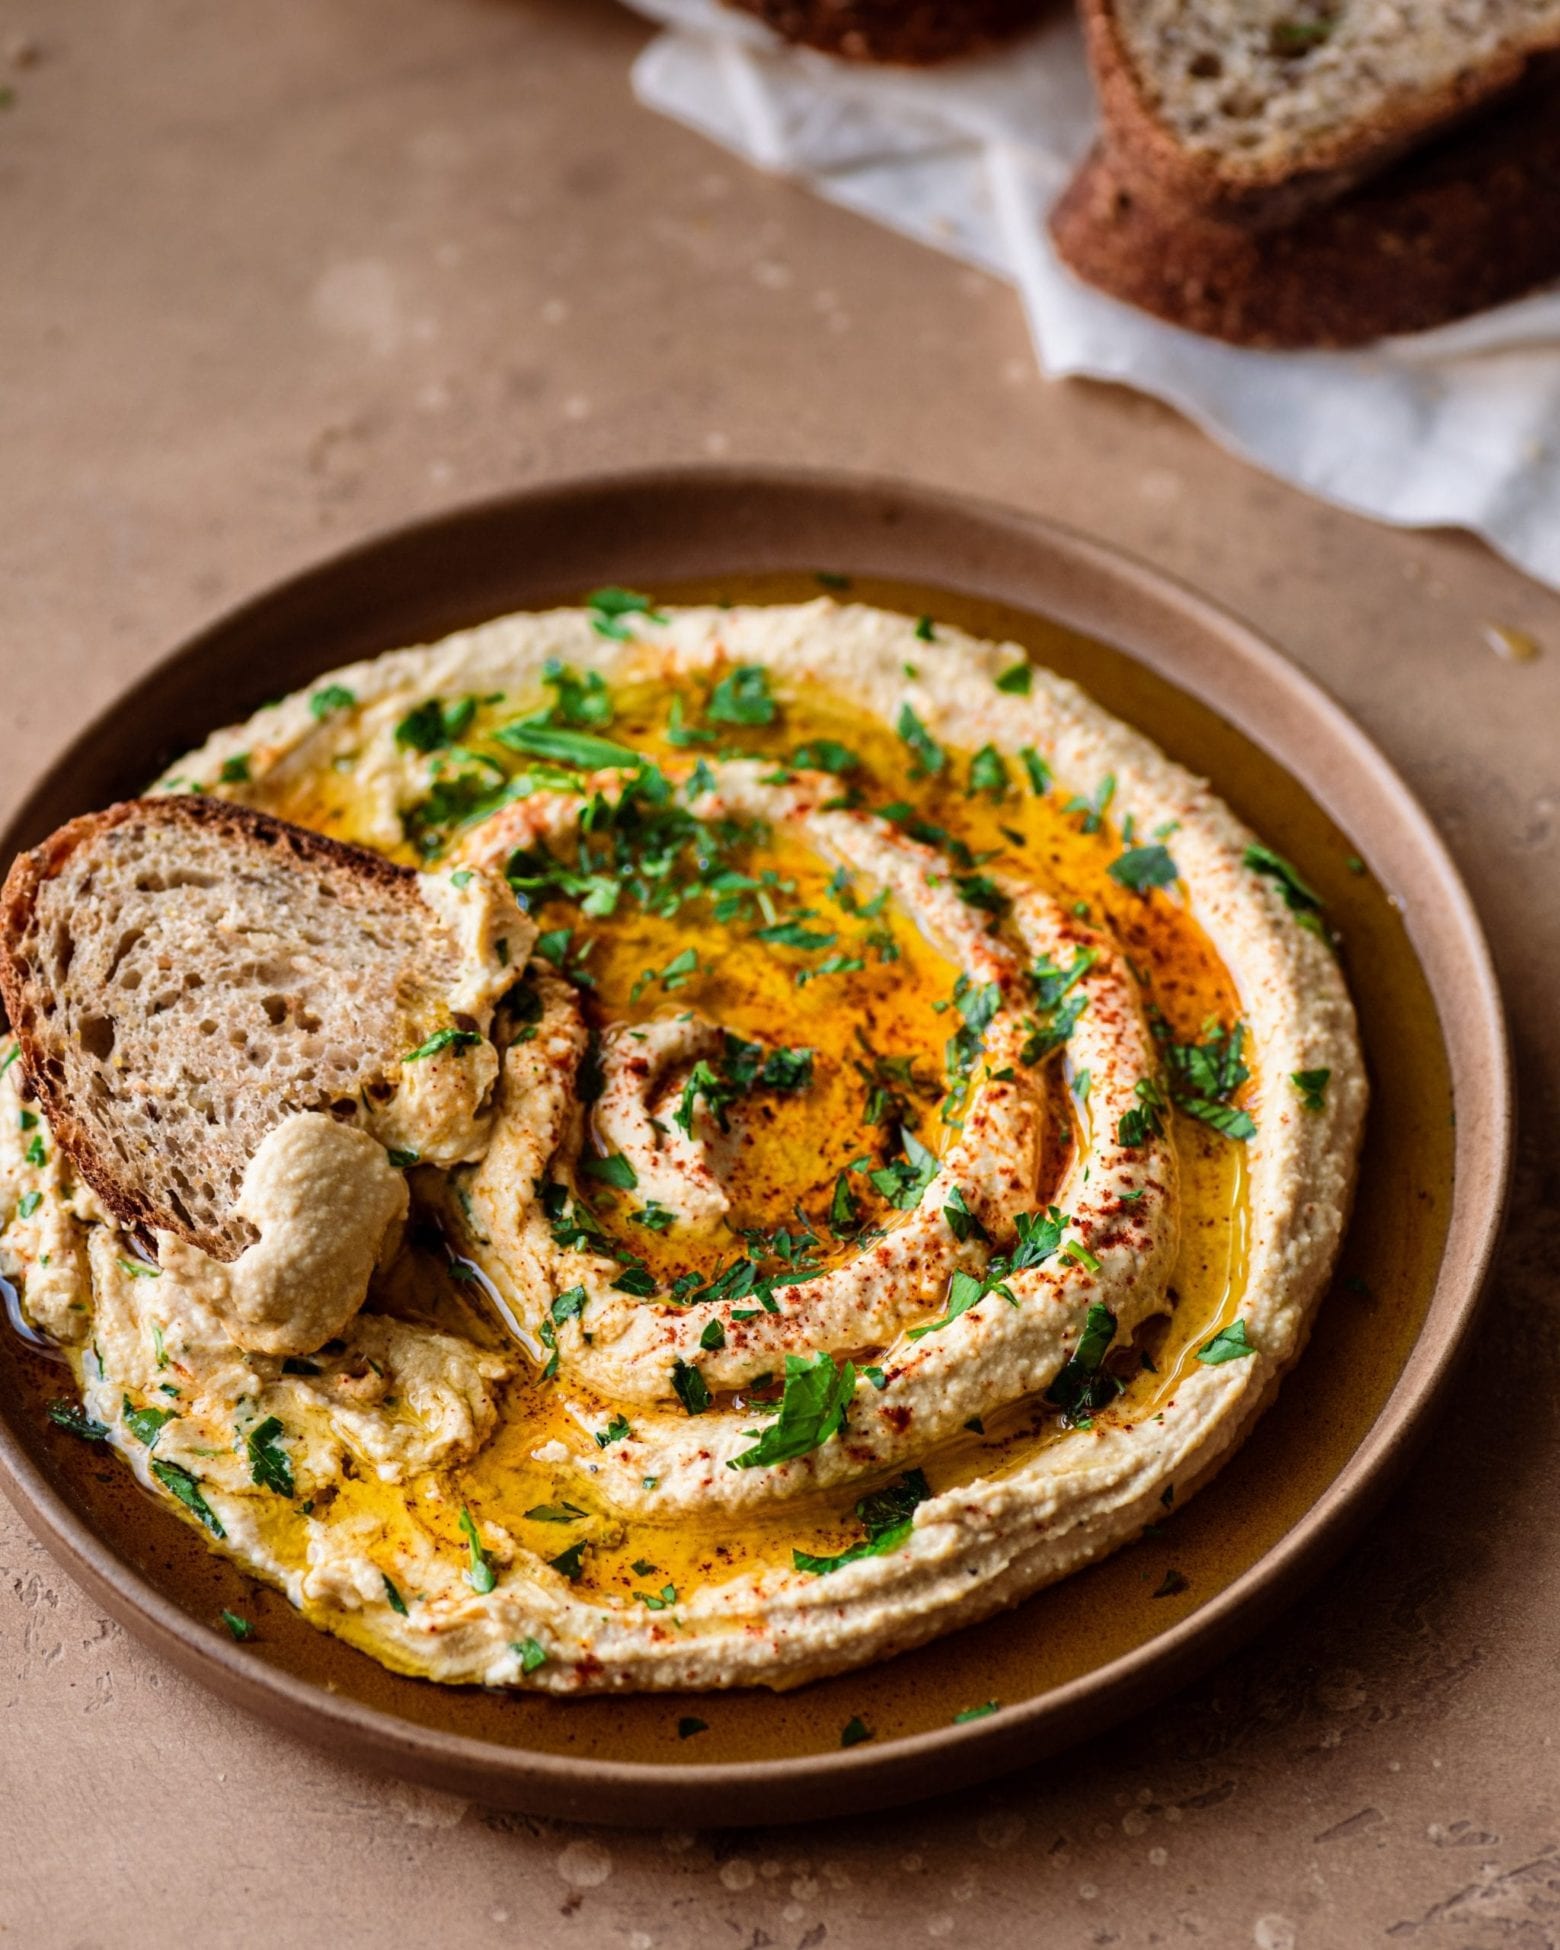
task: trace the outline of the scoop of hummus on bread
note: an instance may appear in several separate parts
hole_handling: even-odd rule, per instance
[[[0,1267],[31,1324],[66,1348],[81,1394],[61,1419],[113,1445],[170,1507],[316,1621],[396,1668],[438,1680],[569,1691],[789,1685],[894,1653],[997,1610],[1139,1535],[1239,1442],[1302,1347],[1343,1235],[1367,1098],[1354,1017],[1317,897],[1203,782],[1015,646],[856,604],[662,609],[626,590],[600,590],[586,607],[509,618],[334,672],[179,761],[149,798],[221,801],[417,871],[422,924],[450,946],[418,1034],[354,1094],[311,1097],[295,1078],[246,1139],[215,1220],[159,1227],[84,1169],[31,1046],[0,1075]]]

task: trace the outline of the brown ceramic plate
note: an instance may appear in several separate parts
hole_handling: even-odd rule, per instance
[[[133,792],[208,731],[343,661],[614,581],[675,599],[798,600],[849,576],[855,596],[1020,641],[1202,774],[1320,889],[1341,931],[1372,1073],[1373,1105],[1354,1224],[1308,1351],[1244,1449],[1163,1531],[1000,1617],[900,1658],[791,1693],[555,1700],[440,1687],[394,1674],[303,1622],[279,1596],[254,1586],[136,1490],[123,1466],[50,1427],[43,1411],[61,1372],[0,1327],[0,1479],[28,1522],[90,1592],[126,1626],[229,1698],[338,1751],[490,1802],[606,1820],[750,1823],[862,1809],[953,1787],[1050,1753],[1163,1695],[1257,1629],[1338,1553],[1399,1477],[1466,1345],[1505,1199],[1511,1107],[1503,1017],[1487,951],[1465,891],[1425,817],[1384,759],[1329,700],[1244,625],[1151,570],[1046,522],[929,491],[825,477],[706,470],[590,481],[522,494],[428,521],[351,551],[247,605],[174,654],[92,726],[42,780],[0,843],[6,859],[72,815]],[[220,1627],[221,1607],[238,1608],[259,1627],[255,1642],[237,1646]],[[874,1737],[842,1751],[841,1728],[858,1716]],[[954,1716],[993,1699],[1001,1710],[960,1724]],[[678,1738],[682,1715],[709,1723],[695,1738]],[[1159,1597],[1170,1568],[1187,1582]]]

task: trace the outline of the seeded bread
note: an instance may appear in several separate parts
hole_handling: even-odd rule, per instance
[[[26,1075],[59,1143],[116,1218],[138,1229],[166,1229],[221,1260],[235,1259],[255,1235],[232,1211],[246,1165],[266,1134],[293,1110],[358,1114],[361,1093],[388,1096],[414,1024],[428,1020],[457,974],[458,948],[423,902],[415,874],[367,851],[340,844],[257,811],[214,798],[172,796],[129,802],[73,821],[14,863],[0,896],[0,989]]]
[[[1334,197],[1549,64],[1560,49],[1560,0],[1082,0],[1082,13],[1114,174],[1141,201],[1160,200],[1179,212],[1271,227]]]
[[[851,59],[921,65],[965,54],[1028,27],[1039,17],[1044,0],[726,0],[728,4],[757,15],[784,38]]]
[[[1059,253],[1076,274],[1113,296],[1180,326],[1242,345],[1260,347],[1355,346],[1379,337],[1425,329],[1511,299],[1560,275],[1560,91],[1552,88],[1494,111],[1339,200],[1269,232],[1174,213],[1124,180],[1103,147],[1087,160],[1052,213],[1049,227]]]

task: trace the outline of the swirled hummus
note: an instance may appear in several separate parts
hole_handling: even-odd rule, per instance
[[[219,792],[416,864],[483,978],[466,1005],[487,1028],[459,1104],[399,1092],[396,1129],[324,1133],[284,1122],[255,1156],[243,1194],[259,1240],[230,1265],[122,1236],[59,1154],[12,1064],[0,1079],[0,1267],[31,1323],[66,1347],[80,1387],[61,1423],[120,1451],[154,1494],[312,1618],[396,1668],[440,1680],[556,1690],[783,1686],[896,1652],[1011,1603],[1136,1536],[1197,1487],[1246,1431],[1301,1347],[1342,1237],[1367,1097],[1353,1014],[1320,906],[1301,876],[1195,778],[1019,648],[852,604],[666,610],[611,589],[584,608],[515,617],[335,672],[181,760],[161,787]],[[491,914],[532,948],[498,971]]]

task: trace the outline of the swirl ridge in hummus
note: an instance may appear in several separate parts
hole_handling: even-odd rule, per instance
[[[1199,1485],[1241,1438],[1302,1346],[1345,1227],[1367,1095],[1353,1012],[1320,906],[1300,876],[1196,778],[1018,648],[860,605],[664,609],[614,589],[584,608],[513,617],[337,671],[181,760],[160,788],[215,790],[412,862],[486,956],[475,894],[506,881],[537,932],[528,962],[484,975],[492,1048],[455,1146],[414,1076],[375,1130],[408,1193],[360,1308],[318,1346],[237,1346],[208,1280],[121,1237],[33,1120],[14,1065],[0,1079],[0,1265],[32,1323],[68,1348],[87,1420],[176,1511],[319,1622],[396,1667],[440,1680],[570,1690],[787,1685],[898,1651],[996,1610],[1129,1540]]]

